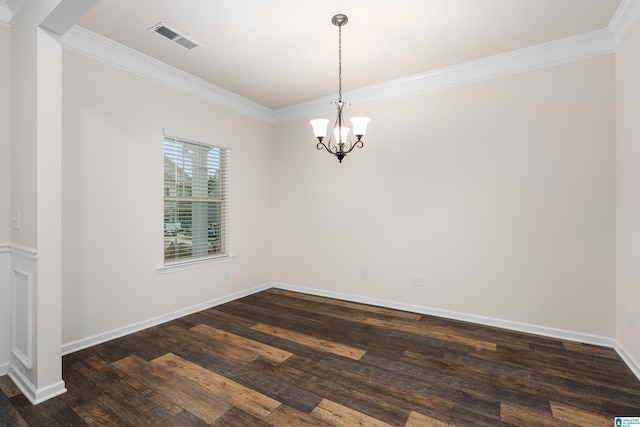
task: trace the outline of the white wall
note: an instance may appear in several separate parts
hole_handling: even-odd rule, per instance
[[[615,232],[614,111],[614,60],[612,55],[534,71],[372,106],[351,109],[348,114],[370,116],[371,122],[364,149],[352,152],[342,164],[325,152],[316,151],[309,123],[305,120],[276,127],[274,159],[274,279],[285,284],[369,298],[565,330],[598,337],[614,337],[615,328],[614,237]],[[414,276],[425,275],[425,287],[413,287]],[[361,280],[361,270],[368,270],[368,280]]]
[[[11,76],[11,32],[8,27],[0,26],[0,202],[0,245],[10,242],[10,221],[11,177]]]
[[[153,82],[66,50],[63,59],[63,340],[68,351],[128,326],[269,283],[271,278],[270,239],[272,127]],[[157,272],[163,261],[163,128],[183,132],[183,136],[231,147],[231,198],[230,203],[231,247],[237,258],[230,263],[165,274]],[[224,270],[230,271],[230,279],[224,280]]]
[[[640,24],[638,24],[626,39],[616,54],[616,168],[616,209],[617,221],[616,246],[617,262],[616,269],[617,277],[616,338],[629,357],[634,359],[635,366],[640,366],[640,310],[640,127]]]
[[[36,163],[37,159],[37,120],[36,116],[37,102],[37,60],[35,51],[37,44],[36,27],[23,16],[12,29],[12,65],[14,72],[12,79],[12,133],[11,168],[12,178],[11,209],[20,211],[21,224],[19,230],[11,228],[11,244],[34,250],[37,246],[37,181]],[[35,10],[42,8],[44,3],[34,3],[30,9]]]
[[[7,372],[11,351],[11,300],[9,271],[10,265],[10,255],[8,245],[10,241],[11,183],[11,33],[9,28],[0,25],[0,375]]]

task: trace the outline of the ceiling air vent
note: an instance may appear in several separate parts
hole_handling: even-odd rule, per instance
[[[197,47],[201,44],[185,36],[174,29],[170,27],[163,23],[159,23],[151,28],[149,30],[154,32],[185,48],[190,50]]]

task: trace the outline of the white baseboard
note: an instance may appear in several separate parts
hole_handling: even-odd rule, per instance
[[[281,283],[273,283],[272,287],[287,290],[319,296],[333,298],[346,301],[366,304],[445,318],[464,321],[482,325],[497,327],[505,329],[559,339],[606,347],[614,349],[636,377],[640,380],[640,364],[630,354],[615,338],[605,337],[560,329],[546,327],[480,316],[428,307],[370,298],[355,295],[333,292]]]
[[[333,292],[281,283],[274,283],[273,287],[286,290],[349,301],[422,314],[431,315],[444,318],[463,321],[488,326],[565,340],[614,348],[615,339],[599,336],[529,324],[493,318],[434,308],[371,298],[348,294]]]
[[[0,365],[0,376],[3,376],[7,374],[8,373],[9,363],[3,363],[1,364]]]
[[[97,335],[63,345],[62,354],[64,355],[96,345],[154,326],[210,308],[271,288],[275,288],[336,299],[440,317],[468,322],[547,337],[601,346],[615,349],[637,378],[640,379],[640,366],[620,344],[613,338],[594,335],[560,329],[498,319],[416,305],[365,297],[349,294],[328,291],[282,283],[268,283],[223,297],[182,309]]]
[[[28,400],[34,405],[36,405],[66,392],[65,383],[61,380],[45,387],[38,388],[34,386],[28,378],[17,369],[10,365],[8,374],[14,383]]]
[[[640,365],[618,341],[616,340],[614,348],[619,355],[625,363],[638,379],[640,380]]]
[[[127,335],[182,317],[210,308],[271,288],[272,284],[265,284],[259,286],[212,300],[152,318],[99,334],[86,338],[68,343],[62,345],[62,354],[65,355]]]

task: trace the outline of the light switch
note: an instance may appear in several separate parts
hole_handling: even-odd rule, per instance
[[[21,223],[20,218],[20,210],[15,210],[13,211],[12,220],[12,228],[15,230],[19,230],[20,228]]]

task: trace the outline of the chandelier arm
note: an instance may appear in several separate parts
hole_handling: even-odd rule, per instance
[[[355,147],[362,148],[363,148],[364,144],[362,140],[359,140],[352,144],[348,151],[344,151],[345,155],[351,152]]]
[[[326,149],[328,152],[335,155],[337,153],[330,149],[330,145],[328,146],[321,141],[319,142],[318,142],[316,146],[318,150]]]

